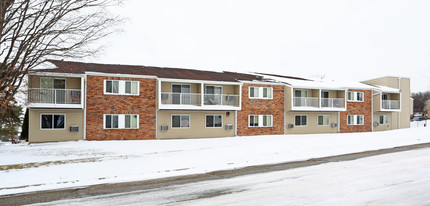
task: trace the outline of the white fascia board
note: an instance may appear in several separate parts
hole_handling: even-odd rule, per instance
[[[291,111],[321,111],[328,112],[332,111],[330,112],[346,111],[346,108],[322,108],[306,107],[292,107]]]
[[[88,76],[104,76],[119,77],[136,78],[144,78],[155,79],[159,78],[157,76],[149,75],[143,75],[125,74],[112,73],[94,72],[86,72],[84,73]]]
[[[83,104],[53,104],[35,103],[29,103],[27,107],[32,108],[45,108],[50,109],[67,108],[83,108]]]
[[[305,86],[296,86],[292,85],[291,87],[294,89],[314,89],[329,90],[345,91],[347,90],[347,88],[339,87],[321,87]]]
[[[186,105],[163,105],[161,104],[159,108],[159,110],[203,110],[201,111],[208,110],[240,110],[240,107],[227,106],[211,105],[202,106]]]
[[[241,85],[241,83],[239,82],[235,82],[219,81],[215,81],[199,80],[183,79],[165,78],[158,78],[160,81],[165,82],[172,82],[189,83],[195,83],[212,84],[230,85]]]
[[[30,72],[29,75],[34,76],[50,76],[67,77],[83,77],[86,75],[84,74],[68,73],[63,73],[47,72]]]
[[[384,112],[401,112],[401,109],[382,109],[379,111]]]
[[[240,81],[241,83],[252,84],[268,85],[285,85],[290,86],[284,83],[267,82],[256,81]]]

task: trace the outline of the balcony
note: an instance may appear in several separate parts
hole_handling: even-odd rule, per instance
[[[293,97],[293,105],[292,110],[305,111],[344,111],[345,109],[345,99],[343,98],[329,98],[307,97]]]
[[[318,108],[319,106],[319,102],[318,98],[312,97],[294,97],[293,99],[293,103],[294,107],[313,107]]]
[[[30,88],[28,91],[28,100],[30,104],[29,107],[45,107],[66,108],[82,108],[82,101],[81,90],[71,89],[56,89],[34,88]]]
[[[217,105],[228,106],[239,107],[239,95],[235,95],[217,94],[205,94],[204,97],[204,105]]]
[[[193,105],[200,106],[201,104],[201,96],[200,94],[190,93],[178,93],[162,92],[161,95],[161,104],[176,105]]]
[[[345,108],[345,100],[342,98],[321,98],[321,107],[326,108]]]
[[[165,92],[161,92],[161,101],[160,108],[163,109],[222,109],[220,110],[227,109],[237,109],[240,105],[240,100],[239,95],[215,94],[204,94],[202,100],[202,95],[198,93],[179,93]]]
[[[382,100],[382,109],[387,110],[396,110],[400,109],[400,101],[398,100]]]

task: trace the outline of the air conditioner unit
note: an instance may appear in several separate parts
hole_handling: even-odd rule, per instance
[[[164,100],[168,99],[169,95],[170,94],[163,94],[162,92],[161,97],[161,99]]]
[[[292,124],[287,124],[287,128],[294,128],[294,125]]]
[[[374,125],[373,123],[374,127],[378,127],[379,125],[379,123],[378,122],[374,122]]]
[[[79,126],[70,126],[70,132],[79,132]]]
[[[231,124],[226,124],[225,127],[226,130],[232,130],[233,129],[233,125]]]
[[[337,123],[331,123],[331,127],[334,128],[338,127],[337,126]]]
[[[160,125],[160,130],[163,131],[168,131],[168,126],[166,125],[162,125],[161,127]]]

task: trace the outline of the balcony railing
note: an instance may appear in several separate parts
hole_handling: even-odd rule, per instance
[[[382,109],[400,109],[400,104],[399,100],[382,100]]]
[[[345,102],[343,98],[321,98],[321,107],[336,108],[344,108],[345,106]]]
[[[319,107],[319,105],[318,98],[312,97],[294,97],[293,100],[294,101],[293,103],[294,107]]]
[[[239,107],[239,95],[221,94],[205,94],[204,97],[204,105],[217,105],[230,106]]]
[[[29,91],[28,96],[30,104],[31,103],[53,104],[81,104],[81,90],[67,89],[57,89],[35,88],[31,88],[27,91]]]
[[[201,104],[201,94],[191,93],[178,93],[162,92],[161,95],[161,104],[168,104],[187,105],[195,105],[200,106]]]

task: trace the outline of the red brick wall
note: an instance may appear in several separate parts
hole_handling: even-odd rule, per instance
[[[347,91],[354,91],[363,92],[364,94],[364,101],[362,102],[355,102],[347,101],[347,108],[345,112],[340,112],[340,132],[344,133],[357,132],[370,132],[372,129],[372,94],[371,90],[356,90],[350,89]],[[364,125],[347,125],[347,116],[350,115],[364,115]]]
[[[96,76],[87,76],[87,91],[86,104],[87,108],[86,119],[87,124],[86,131],[86,140],[127,140],[150,139],[156,139],[156,79],[127,78]],[[140,96],[115,95],[104,95],[104,79],[125,80],[132,80],[140,82]],[[103,114],[139,114],[139,129],[103,129]]]
[[[239,136],[256,135],[263,135],[284,134],[284,86],[280,85],[270,85],[248,84],[243,84],[242,89],[242,103],[241,109],[238,113],[237,126],[237,133]],[[248,115],[273,115],[273,127],[248,127]],[[273,87],[273,99],[249,99],[249,86],[266,87]]]

